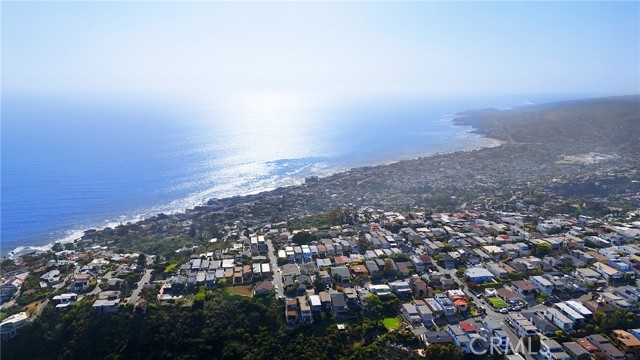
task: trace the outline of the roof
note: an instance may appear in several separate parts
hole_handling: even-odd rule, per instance
[[[255,291],[271,291],[272,287],[272,285],[271,281],[267,280],[264,280],[255,286]]]
[[[518,280],[512,282],[513,286],[515,286],[521,290],[525,291],[529,291],[537,289],[537,287],[529,281],[527,280]]]
[[[480,268],[476,267],[474,268],[470,268],[465,271],[465,273],[468,277],[472,278],[483,277],[493,277],[493,274],[486,269],[484,268]]]
[[[429,344],[438,343],[448,343],[452,342],[452,339],[450,335],[445,331],[429,331],[424,334],[426,340]]]
[[[515,292],[511,290],[505,288],[501,288],[497,290],[497,293],[503,297],[508,299],[515,298],[520,299],[520,296]]]
[[[331,268],[331,272],[332,276],[334,276],[338,275],[344,278],[349,278],[350,276],[350,274],[348,268],[345,266],[339,266],[337,267],[333,267]]]
[[[477,330],[475,326],[473,324],[466,322],[461,322],[459,325],[461,329],[467,332],[474,332]]]
[[[585,338],[581,338],[583,339],[577,339],[577,343],[582,346],[585,350],[589,352],[593,352],[598,351],[598,348]]]
[[[361,273],[368,274],[368,271],[366,267],[362,265],[355,265],[350,267],[353,272],[356,273]]]
[[[321,302],[327,302],[331,301],[331,298],[328,292],[324,291],[323,291],[319,293],[319,295]]]
[[[589,352],[582,346],[576,342],[566,342],[562,344],[563,348],[568,352],[577,357],[584,354],[589,354]]]
[[[410,303],[404,303],[406,304],[402,304],[404,311],[408,313],[409,314],[417,314],[417,310],[415,305]]]
[[[628,332],[623,330],[613,330],[612,333],[615,339],[620,343],[627,347],[640,347],[640,339],[636,338],[635,336]]]
[[[335,293],[330,295],[331,297],[331,301],[333,305],[333,306],[342,307],[346,307],[346,301],[344,295],[341,293]]]

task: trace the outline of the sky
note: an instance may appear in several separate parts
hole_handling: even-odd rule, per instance
[[[1,15],[2,94],[53,96],[163,95],[197,99],[243,91],[296,91],[338,96],[353,94],[417,94],[437,97],[545,93],[601,96],[640,93],[640,2],[554,2],[233,2],[2,2]]]

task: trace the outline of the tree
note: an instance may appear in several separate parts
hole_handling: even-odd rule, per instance
[[[138,257],[137,261],[137,265],[143,268],[146,267],[146,255],[141,253]]]
[[[394,253],[389,256],[392,259],[396,262],[408,262],[409,260],[409,258],[407,254],[403,253]]]
[[[546,242],[541,242],[535,246],[535,254],[538,256],[544,256],[548,254],[552,251],[552,248],[550,244]]]
[[[316,274],[315,277],[313,284],[314,288],[315,288],[316,292],[320,292],[325,290],[326,286],[325,280],[318,274]]]
[[[301,231],[297,233],[292,237],[292,241],[298,245],[302,245],[309,244],[311,241],[312,237],[310,233],[306,231]]]
[[[378,296],[374,294],[369,294],[364,297],[364,299],[366,304],[365,309],[370,312],[376,315],[377,316],[379,316],[382,311],[383,307],[383,303],[382,302]]]
[[[64,250],[64,246],[60,243],[57,242],[52,245],[52,251],[55,252],[59,252]]]
[[[383,272],[385,275],[386,276],[390,276],[395,274],[395,270],[393,264],[393,260],[391,259],[385,259],[384,263],[384,267]]]
[[[461,349],[453,344],[434,344],[427,347],[425,351],[425,358],[431,360],[462,360],[462,353]]]
[[[362,252],[366,251],[371,249],[371,245],[372,245],[367,239],[363,232],[361,233],[358,239],[358,243],[357,241],[359,251]]]

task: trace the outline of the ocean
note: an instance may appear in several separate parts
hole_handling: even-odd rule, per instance
[[[187,209],[210,199],[253,193],[300,183],[310,175],[322,176],[355,167],[378,164],[437,153],[491,146],[494,142],[471,133],[471,129],[452,125],[451,120],[456,112],[479,107],[501,107],[524,104],[529,98],[433,101],[423,100],[387,100],[324,103],[285,94],[255,94],[214,101],[206,106],[165,101],[101,100],[8,96],[2,97],[1,170],[1,251],[4,256],[16,248],[20,251],[39,249],[55,241],[69,241],[79,237],[84,229],[111,226],[163,212],[167,213]]]

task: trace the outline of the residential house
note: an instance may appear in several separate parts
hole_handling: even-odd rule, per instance
[[[606,281],[613,280],[618,280],[622,278],[623,276],[622,272],[607,265],[600,262],[597,262],[593,264],[592,268],[602,276]]]
[[[428,326],[432,324],[433,317],[433,313],[425,301],[421,300],[415,300],[414,303],[415,303],[416,309],[422,321],[422,323]]]
[[[265,280],[255,285],[253,290],[253,294],[255,297],[267,295],[271,293],[272,291],[273,285],[271,281],[269,280]]]
[[[92,310],[97,311],[104,314],[105,313],[113,313],[118,311],[118,307],[119,305],[120,299],[107,300],[99,299],[97,300],[96,300],[92,306]]]
[[[346,266],[339,266],[330,268],[332,278],[335,283],[339,286],[350,287],[351,285],[350,279],[351,277],[349,270]]]
[[[554,336],[558,328],[546,319],[533,312],[522,312],[523,316],[533,323],[539,333],[545,336]]]
[[[0,324],[0,339],[5,340],[10,339],[16,335],[18,330],[27,325],[31,323],[28,320],[28,316],[26,312],[21,312],[10,316],[3,320]]]
[[[409,276],[412,270],[410,262],[396,262],[396,265],[398,269],[398,274],[402,276],[403,277]]]
[[[602,335],[598,334],[594,334],[586,337],[587,340],[600,350],[601,353],[609,360],[624,360],[627,356],[617,348],[606,338]]]
[[[476,267],[474,268],[469,268],[465,270],[465,274],[469,279],[471,281],[475,283],[493,282],[493,274],[484,268]]]
[[[490,272],[495,276],[502,279],[507,279],[509,278],[508,273],[508,271],[507,271],[501,267],[496,263],[488,263],[490,264],[486,264],[486,269]]]
[[[502,353],[506,353],[509,347],[510,339],[506,332],[502,328],[500,323],[495,319],[491,317],[485,317],[482,324],[480,326],[476,326],[478,329],[478,335],[486,339],[485,345],[494,346],[498,348]],[[493,339],[491,344],[489,343],[489,339]]]
[[[305,297],[297,297],[300,313],[300,323],[305,324],[309,324],[313,323],[313,318],[312,314],[311,307]]]
[[[411,288],[408,282],[403,280],[396,280],[398,281],[390,282],[388,283],[390,290],[398,296],[401,297],[410,297],[412,293]]]
[[[322,304],[321,297],[318,295],[310,295],[309,298],[309,303],[312,312],[318,312],[322,311]],[[330,299],[329,297],[329,301],[330,303]]]
[[[424,262],[419,256],[415,255],[411,255],[410,258],[410,260],[417,272],[420,273],[424,272],[425,268],[425,264]]]
[[[585,306],[581,303],[577,301],[570,300],[565,302],[565,304],[581,315],[585,318],[589,318],[593,316],[593,312],[591,311]]]
[[[619,349],[626,355],[628,359],[637,360],[640,356],[640,339],[633,335],[627,331],[623,330],[612,330],[612,337],[618,344]]]
[[[521,301],[521,297],[516,292],[506,288],[501,288],[497,290],[497,295],[506,302],[510,304],[513,304],[518,303]]]
[[[596,354],[601,354],[601,352],[598,347],[597,347],[593,344],[586,338],[580,338],[575,341],[581,346],[589,353],[591,358],[595,358]]]
[[[599,282],[605,282],[605,281],[600,274],[594,270],[587,268],[577,268],[572,274],[581,281],[586,284],[595,284]]]
[[[547,338],[542,338],[540,341],[540,350],[539,352],[543,359],[550,360],[566,360],[570,359],[570,355],[566,353],[562,347],[557,341]]]
[[[440,318],[445,315],[444,314],[444,308],[437,302],[435,298],[425,298],[424,300],[431,310],[432,312],[433,318],[436,319]]]
[[[60,272],[58,269],[54,269],[44,274],[40,277],[42,281],[46,282],[47,285],[51,286],[59,283],[60,281]]]
[[[420,315],[417,310],[415,305],[411,303],[404,303],[401,307],[401,312],[404,318],[409,324],[413,325],[417,325],[422,324],[422,319]]]
[[[348,313],[348,309],[345,297],[343,293],[334,293],[330,294],[331,300],[331,304],[332,312],[335,318],[340,318],[346,316]]]
[[[413,275],[409,280],[412,292],[413,292],[414,296],[419,298],[423,298],[429,295],[429,289],[426,283],[417,275]]]
[[[380,269],[375,261],[371,260],[365,261],[365,265],[372,279],[376,279],[380,277],[381,275]]]
[[[369,286],[369,291],[379,297],[389,296],[387,295],[391,294],[391,290],[389,286],[384,284],[377,285],[371,284]]]
[[[459,327],[454,325],[446,325],[447,332],[451,337],[454,344],[460,348],[462,352],[466,354],[471,353],[471,349],[470,346],[471,340],[467,334]]]
[[[354,277],[359,277],[364,280],[368,280],[369,278],[369,273],[366,266],[362,265],[353,265],[349,267]]]
[[[291,326],[297,324],[299,320],[298,311],[298,303],[297,299],[287,299],[286,302],[285,312],[286,322],[288,326]]]
[[[325,291],[321,291],[318,295],[320,298],[322,309],[326,311],[331,309],[331,297],[329,293]]]
[[[614,308],[619,310],[628,311],[632,309],[632,305],[625,299],[611,292],[605,292],[601,294],[601,298],[602,302],[613,307]]]
[[[63,294],[57,295],[53,297],[53,300],[56,305],[56,309],[61,310],[66,309],[71,306],[75,305],[78,295],[75,293],[67,293]]]
[[[435,300],[440,304],[444,311],[444,315],[447,316],[454,316],[456,312],[456,308],[452,301],[445,295],[447,294],[439,293],[441,294],[436,294]]]
[[[544,312],[544,316],[551,322],[559,328],[565,332],[569,332],[573,329],[574,323],[573,321],[563,314],[557,309],[553,308],[546,308]]]
[[[444,344],[453,343],[452,337],[445,331],[428,331],[418,337],[427,347],[436,344]]]
[[[537,335],[537,331],[535,326],[527,319],[521,314],[517,313],[512,313],[509,319],[513,327],[514,331],[519,338],[531,337]]]
[[[579,325],[584,324],[585,320],[585,317],[580,314],[579,312],[575,311],[572,307],[567,304],[563,302],[555,303],[555,307],[564,315],[575,324]]]
[[[565,352],[569,355],[572,360],[590,360],[591,357],[588,351],[576,342],[566,342],[561,344]]]
[[[358,295],[356,291],[352,288],[345,288],[343,292],[346,299],[347,305],[350,309],[356,309],[361,306],[358,300]]]
[[[540,291],[548,295],[551,295],[554,289],[554,286],[552,282],[551,282],[546,278],[542,276],[531,276],[530,279],[531,283],[537,287]]]
[[[625,287],[618,287],[613,290],[614,294],[621,297],[625,299],[631,304],[635,304],[639,302],[640,302],[640,289],[637,288],[632,286],[627,286]]]
[[[88,274],[76,274],[73,282],[71,286],[71,290],[74,292],[78,293],[83,292],[89,289],[91,278],[92,277]]]
[[[526,299],[530,299],[534,297],[537,286],[532,283],[531,281],[527,280],[518,280],[512,282],[512,289],[522,297]]]

